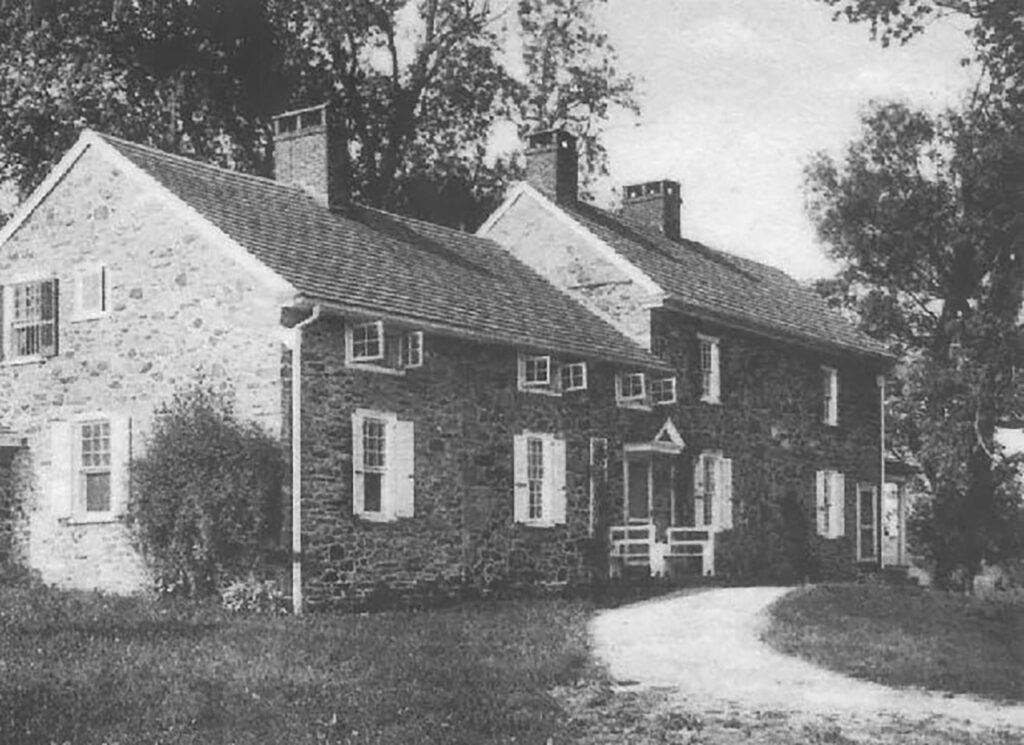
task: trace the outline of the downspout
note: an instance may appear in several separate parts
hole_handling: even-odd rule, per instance
[[[878,554],[879,567],[883,566],[882,540],[884,508],[883,510],[886,478],[886,457],[885,430],[886,412],[885,408],[886,388],[886,378],[884,374],[880,374],[876,377],[880,392],[879,403],[880,427],[880,482],[876,509],[878,513],[877,518],[876,542]],[[901,533],[904,527],[901,523],[900,527]]]
[[[293,613],[301,616],[303,603],[302,592],[302,569],[301,554],[302,548],[301,525],[302,473],[302,429],[301,425],[302,357],[302,345],[303,329],[317,320],[321,314],[321,307],[318,303],[313,308],[311,315],[293,327],[294,335],[291,362],[291,453],[292,481],[291,485],[292,497],[292,595]]]

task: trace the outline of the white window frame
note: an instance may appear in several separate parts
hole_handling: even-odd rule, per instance
[[[38,362],[58,354],[59,350],[60,324],[60,282],[56,276],[35,274],[14,278],[1,288],[3,307],[3,327],[0,331],[4,364],[18,364]],[[52,310],[52,319],[20,322],[15,322],[15,297],[18,290],[33,285],[39,285],[40,303],[44,284],[51,284]],[[50,325],[53,342],[52,347],[43,347],[40,341],[38,351],[25,354],[18,354],[16,342],[17,330],[33,328],[42,329]],[[40,305],[40,317],[42,314],[42,306]]]
[[[385,340],[383,322],[378,320],[366,322],[352,322],[346,323],[346,360],[350,363],[360,364],[365,363],[382,363],[385,358]],[[373,327],[376,331],[378,349],[377,354],[371,355],[364,354],[356,355],[356,342],[355,335],[357,329],[368,329]]]
[[[391,522],[403,517],[413,517],[415,510],[415,443],[413,422],[401,420],[394,413],[358,408],[352,415],[352,509],[355,516],[371,522]],[[363,437],[365,420],[375,420],[381,422],[384,428],[383,466],[366,466]],[[379,510],[368,510],[365,506],[365,477],[366,473],[379,473],[381,477],[381,502]]]
[[[101,264],[89,264],[77,268],[74,275],[73,290],[73,308],[71,322],[94,320],[106,316],[110,311],[110,277],[108,268]],[[85,283],[98,275],[100,285],[99,300],[99,308],[90,308],[85,306]]]
[[[664,378],[654,379],[650,383],[651,401],[654,405],[669,405],[677,403],[677,390],[676,377],[672,376]],[[663,397],[659,397],[659,391],[666,387],[670,390],[670,394]]]
[[[698,361],[701,378],[701,402],[715,404],[721,403],[721,389],[720,338],[711,336],[698,334],[698,343],[699,357]],[[705,349],[708,349],[708,366],[705,366]]]
[[[695,461],[694,488],[694,518],[695,526],[710,529],[715,532],[733,529],[733,459],[723,457],[722,451],[702,451]],[[706,488],[706,476],[710,463],[711,473],[715,481],[712,489]]]
[[[579,362],[567,363],[561,366],[559,373],[561,380],[561,390],[565,392],[570,392],[586,390],[588,387],[588,377],[587,362]],[[579,371],[579,377],[581,381],[577,386],[573,384],[574,371]]]
[[[566,523],[567,516],[566,501],[566,444],[564,439],[553,434],[527,431],[513,437],[513,466],[514,482],[513,495],[514,503],[513,516],[516,523],[534,527],[551,527]],[[529,456],[531,442],[540,444],[542,456],[541,471],[541,499],[539,516],[531,511],[530,489]]]
[[[816,477],[816,515],[817,535],[827,539],[836,539],[845,536],[845,477],[842,472],[833,469],[817,470]]]
[[[647,394],[648,394],[646,373],[642,372],[621,372],[616,374],[615,383],[616,402],[618,406],[629,408],[649,408]],[[640,392],[627,395],[625,393],[627,379],[633,380],[637,378],[640,380]]]
[[[402,369],[420,368],[423,364],[423,352],[424,348],[423,341],[424,337],[422,331],[413,331],[403,333],[401,337],[400,358],[400,365]]]
[[[53,508],[61,521],[71,524],[105,523],[117,520],[128,504],[130,483],[129,475],[131,456],[131,419],[127,414],[101,411],[92,411],[79,414],[68,420],[52,421],[50,427],[50,481],[47,489],[53,501]],[[109,439],[109,462],[108,466],[85,466],[82,461],[82,430],[85,425],[107,423]],[[86,474],[90,472],[108,472],[110,476],[110,492],[108,510],[86,510]]]
[[[520,352],[517,356],[517,386],[520,391],[552,396],[561,396],[561,370],[552,355],[542,354],[531,354]],[[545,380],[527,380],[527,374],[530,364],[542,360],[546,361],[547,376]]]
[[[838,426],[838,369],[828,366],[821,366],[823,394],[822,407],[822,423],[829,426]]]

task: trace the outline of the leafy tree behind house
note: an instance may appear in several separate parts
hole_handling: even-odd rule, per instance
[[[208,595],[225,582],[255,569],[276,545],[281,525],[281,490],[285,467],[279,444],[256,425],[239,420],[227,395],[202,382],[176,393],[171,400],[157,411],[143,456],[132,462],[133,493],[129,507],[130,521],[146,558],[151,562],[159,587],[192,595]]]
[[[898,380],[903,393],[893,402],[896,442],[920,461],[933,495],[914,525],[921,547],[935,560],[938,581],[948,581],[960,568],[973,575],[983,560],[996,561],[1021,549],[1020,500],[1010,472],[998,456],[993,435],[999,419],[1019,417],[1022,402],[1017,371],[1021,357],[1020,317],[1024,279],[1024,130],[1019,86],[1024,55],[1024,7],[1006,0],[887,2],[875,0],[823,0],[852,21],[870,23],[873,35],[884,43],[905,42],[925,29],[929,19],[953,12],[972,20],[969,30],[981,74],[975,95],[958,110],[933,116],[901,104],[873,104],[863,116],[861,135],[839,160],[820,154],[807,170],[809,204],[821,238],[844,266],[838,278],[821,286],[833,302],[857,313],[864,328],[906,357]]]
[[[360,202],[458,226],[474,227],[491,208],[517,167],[507,158],[489,158],[488,145],[494,121],[508,119],[521,129],[565,125],[581,134],[586,165],[599,170],[604,163],[596,129],[615,107],[636,112],[632,77],[617,71],[614,51],[596,28],[591,11],[605,0],[504,0],[167,0],[159,3],[142,0],[0,0],[0,178],[15,180],[23,195],[32,189],[85,126],[264,176],[270,172],[269,118],[278,111],[327,100],[333,103],[351,147],[350,190]]]

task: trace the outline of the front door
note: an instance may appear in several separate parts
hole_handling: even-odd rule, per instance
[[[651,507],[651,470],[649,457],[631,458],[626,459],[627,477],[627,514],[628,524],[650,523]]]
[[[905,566],[905,493],[903,484],[899,482],[887,482],[883,493],[882,514],[882,537],[881,541],[882,561],[882,566]]]
[[[877,557],[877,544],[878,540],[877,525],[877,490],[874,485],[860,484],[857,490],[857,555],[859,561],[875,561]]]

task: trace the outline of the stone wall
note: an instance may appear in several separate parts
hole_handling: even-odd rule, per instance
[[[841,357],[757,337],[662,310],[652,312],[652,333],[665,339],[671,362],[676,369],[679,401],[672,412],[691,456],[703,450],[718,450],[733,460],[734,530],[720,536],[716,566],[718,573],[756,579],[800,579],[806,576],[850,576],[855,572],[856,484],[879,482],[879,435],[877,371],[855,357]],[[837,470],[845,473],[845,537],[825,540],[816,535],[816,470]],[[720,339],[721,405],[700,403],[698,332]],[[821,365],[836,367],[839,377],[839,426],[822,424]]]
[[[595,540],[589,535],[589,441],[592,436],[609,438],[609,450],[621,457],[623,438],[638,430],[653,439],[650,414],[615,407],[613,371],[604,366],[589,367],[589,390],[557,397],[517,391],[515,351],[426,334],[424,367],[399,376],[344,367],[343,323],[329,318],[306,328],[303,344],[303,585],[310,607],[355,606],[369,602],[377,591],[422,594],[464,586],[491,587],[511,584],[574,583],[590,581]],[[415,516],[387,523],[373,523],[352,515],[352,414],[356,408],[384,411],[415,423]],[[513,522],[513,436],[526,429],[562,435],[567,441],[567,525],[531,528]],[[610,466],[611,490],[621,492],[621,459]]]
[[[41,362],[0,364],[0,423],[29,437],[27,479],[18,496],[25,513],[23,557],[48,583],[123,591],[135,590],[146,583],[145,568],[131,546],[122,521],[80,525],[59,517],[47,484],[55,465],[50,452],[51,423],[85,412],[123,413],[132,416],[132,450],[135,455],[143,450],[153,409],[199,375],[235,391],[240,414],[279,435],[282,422],[280,372],[280,305],[256,279],[167,205],[158,188],[119,168],[113,160],[90,148],[15,234],[0,249],[0,281],[6,282],[30,272],[60,279],[59,355]],[[107,265],[111,312],[95,320],[72,321],[72,279],[77,266],[97,262]]]

